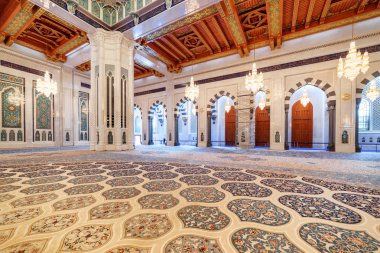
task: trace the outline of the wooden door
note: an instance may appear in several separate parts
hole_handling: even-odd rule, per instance
[[[310,102],[305,108],[298,100],[292,107],[292,147],[312,148],[313,136],[313,106]]]
[[[267,111],[265,107],[262,111],[259,107],[256,108],[255,117],[255,146],[269,146],[270,140],[270,119],[268,111]]]
[[[234,106],[232,106],[230,111],[228,112],[229,113],[225,112],[225,145],[228,146],[235,146],[236,134],[236,111]]]

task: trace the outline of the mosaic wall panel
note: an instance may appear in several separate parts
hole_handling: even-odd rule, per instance
[[[36,81],[33,81],[34,93],[33,101],[34,121],[34,130],[33,128],[34,136],[34,141],[54,141],[53,135],[54,135],[53,125],[54,119],[54,96],[47,97],[39,92],[35,89]]]

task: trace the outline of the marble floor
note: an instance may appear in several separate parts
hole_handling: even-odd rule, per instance
[[[378,154],[341,154],[322,152],[251,150],[208,148],[139,146],[132,152],[92,152],[83,148],[73,149],[25,150],[21,152],[0,152],[0,252],[48,253],[57,252],[173,253],[293,252],[329,252],[333,253],[354,252],[380,252],[380,158]]]

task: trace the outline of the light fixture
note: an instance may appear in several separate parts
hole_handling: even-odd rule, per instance
[[[371,102],[373,102],[380,96],[380,92],[376,85],[376,84],[373,80],[370,84],[369,88],[366,93],[367,98],[371,100]]]
[[[49,9],[50,7],[50,0],[40,0],[41,3],[43,3],[43,7],[46,9]],[[52,4],[53,8],[55,5],[53,2]]]
[[[78,4],[78,2],[77,2],[78,0],[66,0],[67,8],[70,14],[75,15],[75,12],[77,8]]]
[[[266,102],[263,96],[264,95],[261,95],[258,105],[261,110],[263,110],[265,108],[266,104]]]
[[[185,10],[186,14],[190,13],[200,8],[199,4],[197,0],[186,0],[185,3]]]
[[[15,105],[15,106],[19,106],[24,103],[24,97],[19,90],[15,90],[7,99],[9,103]]]
[[[232,107],[230,103],[229,98],[227,98],[227,100],[225,104],[224,108],[227,113],[229,113]]]
[[[245,79],[245,85],[246,89],[254,93],[255,93],[264,87],[263,78],[263,73],[261,72],[258,73],[257,69],[256,64],[257,63],[253,62],[251,72],[249,72]],[[256,51],[254,47],[254,61],[255,59],[255,55]]]
[[[43,93],[46,97],[50,97],[51,94],[56,94],[58,90],[57,83],[53,80],[50,78],[50,74],[47,70],[44,75],[44,80],[38,79],[37,82],[36,88],[38,92]]]
[[[344,76],[348,79],[352,81],[358,76],[360,72],[365,73],[366,73],[369,68],[369,56],[367,51],[362,55],[359,49],[358,51],[356,47],[355,41],[351,41],[349,51],[345,59],[340,58],[338,63],[337,72],[338,77],[341,78]],[[353,38],[353,24],[352,26],[352,40]]]
[[[191,76],[190,84],[185,87],[185,96],[191,101],[195,101],[199,96],[199,86],[195,84],[193,76]]]
[[[300,100],[302,105],[305,107],[310,103],[310,97],[308,95],[306,87],[305,86],[303,93],[303,94]]]

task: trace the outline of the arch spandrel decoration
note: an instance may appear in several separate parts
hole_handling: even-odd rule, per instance
[[[174,110],[174,117],[178,117],[179,115],[179,110],[180,106],[189,101],[193,103],[191,104],[194,104],[196,109],[196,116],[198,116],[198,106],[196,101],[192,101],[186,97],[184,97],[180,99],[179,102],[176,103]]]
[[[361,82],[357,83],[356,94],[356,99],[357,99],[361,100],[362,96],[362,93],[366,85],[370,82],[378,77],[380,77],[380,72],[378,71],[376,71],[374,72],[366,77],[367,78],[363,78]],[[367,79],[370,78],[371,80]]]
[[[153,116],[154,112],[155,112],[155,108],[159,106],[160,105],[162,105],[164,110],[165,118],[167,118],[167,108],[165,104],[161,101],[158,100],[152,104],[152,107],[151,105],[148,112],[148,116]]]

